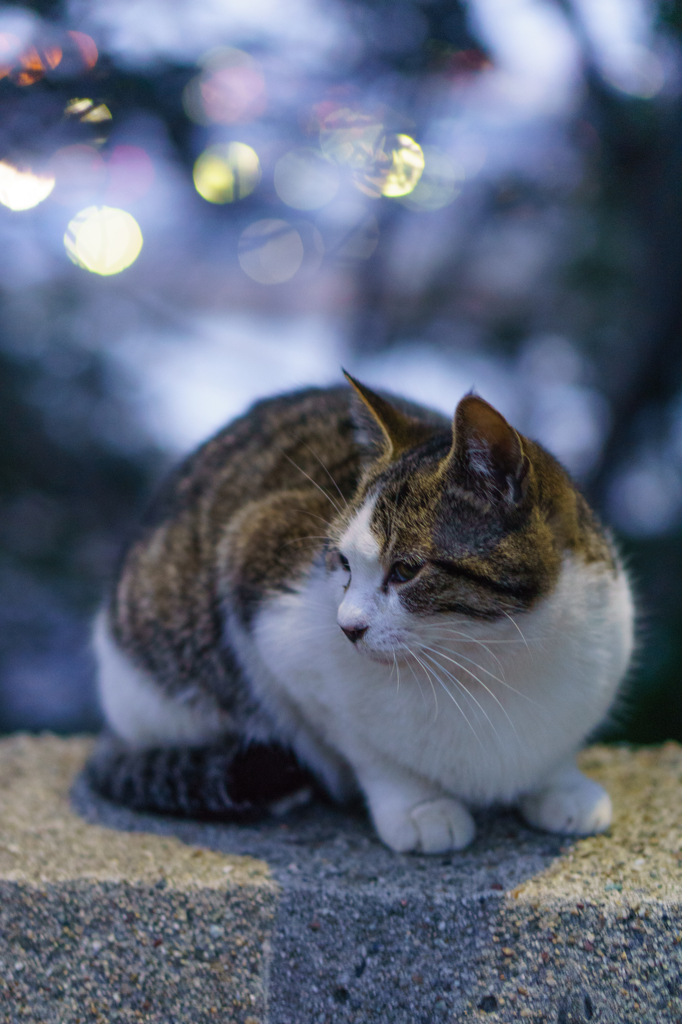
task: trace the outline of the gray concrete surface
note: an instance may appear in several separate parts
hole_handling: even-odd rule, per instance
[[[0,777],[5,780],[7,762],[22,771],[0,802],[0,992],[8,994],[0,1021],[80,1021],[231,1022],[242,1024],[332,1024],[529,1021],[548,1024],[682,1022],[682,812],[679,797],[682,774],[682,749],[673,744],[654,750],[592,748],[583,755],[583,767],[612,791],[616,814],[610,833],[576,842],[531,831],[509,811],[478,815],[479,837],[469,850],[448,857],[398,856],[380,846],[364,816],[315,805],[257,826],[206,825],[137,815],[94,797],[76,771],[87,750],[86,741],[15,738],[0,742]]]

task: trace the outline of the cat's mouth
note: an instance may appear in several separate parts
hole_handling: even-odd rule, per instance
[[[396,655],[387,651],[378,651],[367,648],[365,648],[365,652],[370,659],[375,662],[384,665],[393,665]]]
[[[397,662],[400,664],[406,663],[411,652],[403,645],[399,643],[394,647],[379,649],[370,647],[366,644],[358,645],[364,655],[374,662],[384,665],[392,666]]]

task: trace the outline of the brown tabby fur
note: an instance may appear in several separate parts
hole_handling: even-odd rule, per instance
[[[529,609],[554,587],[566,551],[588,562],[601,561],[615,571],[612,550],[598,522],[562,467],[539,445],[518,434],[484,400],[468,395],[459,405],[453,426],[445,418],[399,399],[382,398],[349,378],[354,388],[312,389],[260,402],[191,455],[168,481],[128,553],[110,606],[111,629],[120,646],[171,695],[191,686],[208,689],[237,720],[253,711],[251,697],[225,633],[221,603],[227,600],[246,626],[268,595],[293,589],[312,560],[333,549],[353,515],[371,493],[377,495],[371,527],[380,544],[387,571],[394,562],[425,563],[417,578],[401,588],[401,600],[414,612],[452,611],[486,619]],[[475,471],[482,437],[493,460],[488,476]]]

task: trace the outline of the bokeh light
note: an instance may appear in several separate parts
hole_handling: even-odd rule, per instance
[[[306,210],[317,209],[325,205],[333,199],[339,189],[339,173],[336,167],[318,151],[304,146],[290,151],[276,163],[274,173],[274,183],[277,193],[282,201],[295,209]]]
[[[143,244],[142,233],[135,219],[126,211],[106,206],[98,207],[93,206],[83,210],[70,221],[64,236],[64,244],[68,255],[73,262],[84,269],[105,276],[116,274],[127,268],[137,259]]]
[[[19,86],[29,86],[43,78],[47,72],[58,66],[62,58],[62,50],[57,44],[49,44],[40,47],[30,46],[21,53],[11,73],[12,80]]]
[[[460,194],[465,177],[464,169],[443,151],[435,147],[424,147],[424,167],[422,175],[413,190],[401,199],[405,206],[416,211],[434,211],[447,206]]]
[[[286,221],[277,219],[263,219],[253,223],[242,232],[238,247],[238,258],[243,271],[254,280],[262,284],[275,284],[284,282],[292,278],[302,265],[305,253],[303,241],[298,231]]]
[[[98,57],[98,49],[93,39],[88,35],[79,31],[69,31],[68,35],[74,43],[82,59],[85,68],[90,69],[97,63]]]
[[[295,227],[301,239],[303,245],[304,255],[299,273],[309,275],[313,273],[319,269],[324,258],[326,249],[324,241],[318,227],[309,220],[300,220],[295,223]]]
[[[94,106],[83,115],[80,119],[83,122],[94,123],[98,123],[109,120],[112,120],[112,115],[108,107],[104,104],[98,104],[100,105]]]
[[[251,56],[243,51],[228,47],[221,47],[209,52],[202,61],[203,69],[201,74],[189,82],[183,94],[183,102],[186,112],[191,119],[200,124],[224,124],[244,123],[259,117],[265,109],[266,103],[265,81],[259,66]]]
[[[252,193],[259,183],[261,175],[259,159],[255,151],[247,145],[239,142],[208,147],[194,163],[193,178],[197,192],[210,203],[222,204],[229,203],[244,198]]]
[[[354,170],[360,170],[372,163],[379,143],[385,132],[384,125],[373,116],[347,108],[339,108],[325,114],[320,121],[320,146],[323,152],[330,160]]]
[[[420,179],[425,165],[424,153],[418,143],[406,134],[386,133],[384,124],[374,116],[348,108],[338,108],[320,115],[320,147],[325,156],[335,163],[347,167],[352,173],[354,184],[365,194],[377,199],[381,195],[391,198],[403,197],[413,191]]]
[[[11,71],[15,63],[22,46],[21,41],[18,36],[10,32],[0,32],[0,78],[6,77]]]
[[[22,41],[14,32],[0,32],[0,78],[10,75],[13,82],[22,87],[29,86],[41,80],[49,72],[61,64],[65,75],[76,74],[94,67],[98,59],[97,47],[93,39],[85,33],[77,31],[69,31],[65,34],[60,34],[59,41],[55,40],[53,32],[50,33],[51,37],[29,43],[29,37],[35,34],[35,26],[31,24]]]
[[[55,177],[50,173],[39,174],[34,172],[29,168],[20,169],[5,161],[0,161],[0,202],[11,210],[18,211],[26,210],[36,206],[50,195],[55,185]]]
[[[391,198],[403,197],[412,192],[420,180],[425,164],[424,155],[420,146],[409,136],[402,134],[389,134],[382,137],[374,152],[372,159],[354,173],[355,184],[366,194],[373,197],[384,196]]]
[[[103,103],[95,105],[92,99],[88,98],[74,98],[67,103],[64,111],[65,115],[72,117],[78,117],[81,122],[88,123],[98,123],[112,119],[112,115],[108,107]]]
[[[64,110],[65,116],[75,117],[79,117],[89,111],[93,106],[93,100],[89,98],[82,98],[76,97],[68,101]]]

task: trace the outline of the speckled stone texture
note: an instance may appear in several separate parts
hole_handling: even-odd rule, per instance
[[[510,810],[476,815],[480,833],[470,850],[444,857],[395,855],[380,845],[363,815],[317,805],[257,826],[198,824],[135,814],[93,796],[80,776],[68,790],[87,751],[87,741],[16,737],[0,742],[0,1021],[60,1021],[247,1022],[251,1024],[355,1024],[528,1021],[545,1024],[682,1022],[682,748],[672,743],[657,749],[591,748],[582,755],[582,768],[605,784],[614,798],[615,820],[609,834],[577,841],[533,832]]]
[[[69,808],[68,790],[90,747],[86,741],[17,736],[0,742],[0,1022],[33,1024],[147,1021],[155,1024],[225,1022],[259,1024],[266,1018],[267,951],[279,894],[265,863],[249,858],[231,856],[189,846],[171,837],[118,832],[86,823]]]

